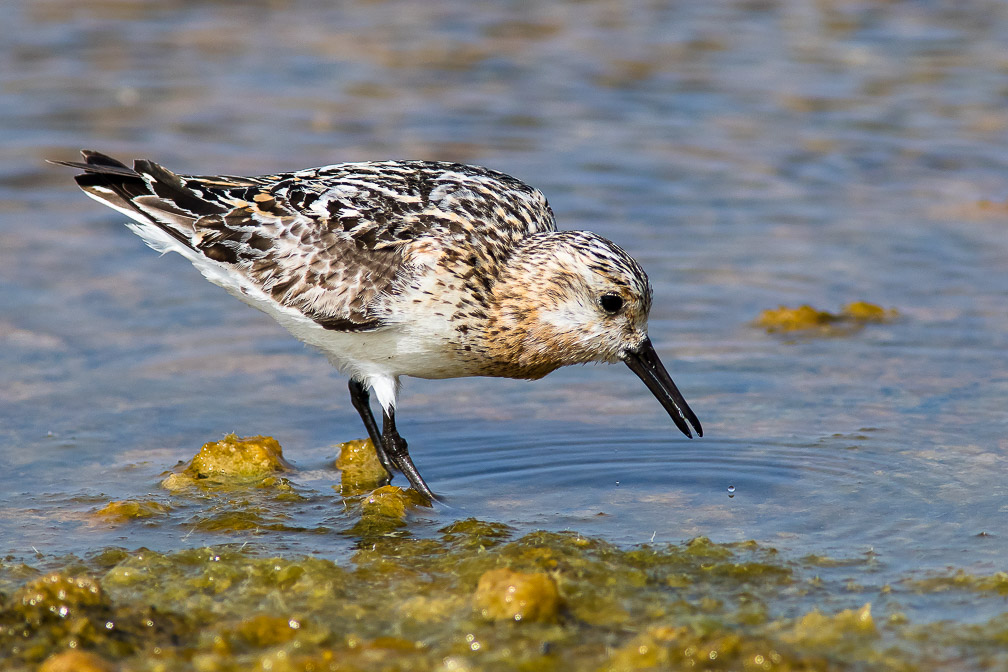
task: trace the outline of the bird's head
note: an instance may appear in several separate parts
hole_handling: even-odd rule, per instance
[[[568,364],[622,361],[637,374],[666,409],[684,434],[692,436],[689,425],[701,436],[702,430],[699,422],[672,381],[653,348],[647,330],[652,298],[652,290],[646,274],[639,264],[616,244],[591,232],[561,231],[535,237],[510,261],[508,277],[497,290],[502,342],[508,344],[508,357],[537,377]]]

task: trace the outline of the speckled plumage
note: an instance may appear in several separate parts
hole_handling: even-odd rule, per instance
[[[351,393],[386,466],[401,466],[383,456],[373,419],[366,418],[367,385],[375,391],[397,440],[393,414],[401,375],[437,378],[480,375],[536,379],[566,364],[626,361],[651,348],[646,329],[652,291],[642,267],[614,243],[589,232],[556,230],[553,214],[541,192],[507,175],[483,168],[445,162],[391,161],[341,164],[274,175],[250,177],[177,175],[152,162],[138,159],[132,168],[98,152],[83,151],[84,162],[57,162],[83,169],[76,182],[90,196],[131,217],[130,228],[159,252],[176,251],[186,257],[211,281],[272,316],[298,337],[325,352],[331,362],[351,377]],[[633,366],[688,436],[687,420],[701,434],[698,421],[675,389],[671,408],[643,373]],[[404,471],[416,487],[430,494],[419,475]],[[674,386],[654,354],[658,368],[674,391]]]

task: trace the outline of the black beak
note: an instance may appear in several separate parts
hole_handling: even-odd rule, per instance
[[[649,338],[646,338],[636,350],[627,352],[622,361],[639,377],[667,411],[677,426],[687,437],[692,438],[690,424],[699,436],[703,436],[702,428],[698,419],[686,402],[658,357]]]

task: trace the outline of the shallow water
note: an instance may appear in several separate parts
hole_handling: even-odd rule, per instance
[[[171,549],[242,540],[280,551],[346,557],[354,543],[335,491],[334,444],[364,435],[340,376],[271,321],[211,286],[176,255],[160,258],[121,225],[119,216],[82,197],[67,171],[42,163],[44,158],[73,159],[79,146],[154,159],[180,172],[262,173],[349,160],[407,158],[460,160],[501,169],[545,190],[562,228],[588,228],[615,240],[644,263],[655,288],[650,337],[705,428],[703,439],[686,440],[626,367],[577,367],[533,383],[494,380],[406,381],[398,420],[422,474],[449,503],[410,522],[420,536],[466,515],[507,523],[518,531],[572,529],[624,545],[708,536],[717,541],[755,539],[791,557],[873,558],[870,564],[832,570],[836,579],[875,587],[958,568],[984,575],[1005,569],[1008,365],[1008,152],[1008,4],[745,2],[680,3],[578,2],[544,4],[255,2],[248,4],[121,1],[79,4],[53,0],[8,7],[0,70],[0,427],[0,549],[16,557],[79,555],[110,545]],[[291,531],[200,532],[200,504],[186,504],[156,523],[109,527],[92,516],[109,499],[171,499],[158,485],[165,471],[229,431],[276,436],[299,471],[291,478],[312,500],[289,514]],[[830,311],[859,299],[899,310],[900,318],[840,337],[770,335],[751,324],[762,309],[806,303]],[[1004,612],[1004,602],[934,593],[900,604],[917,621],[990,619]],[[861,605],[864,593],[831,596],[838,609]]]

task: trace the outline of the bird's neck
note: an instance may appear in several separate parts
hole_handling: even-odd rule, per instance
[[[577,357],[582,349],[579,343],[581,336],[576,328],[557,328],[556,315],[570,295],[569,279],[560,267],[544,274],[543,256],[550,256],[549,245],[540,240],[530,240],[511,256],[490,293],[488,323],[481,336],[482,346],[493,361],[503,364],[510,370],[509,377],[537,379],[564,365],[592,361],[591,356]]]

